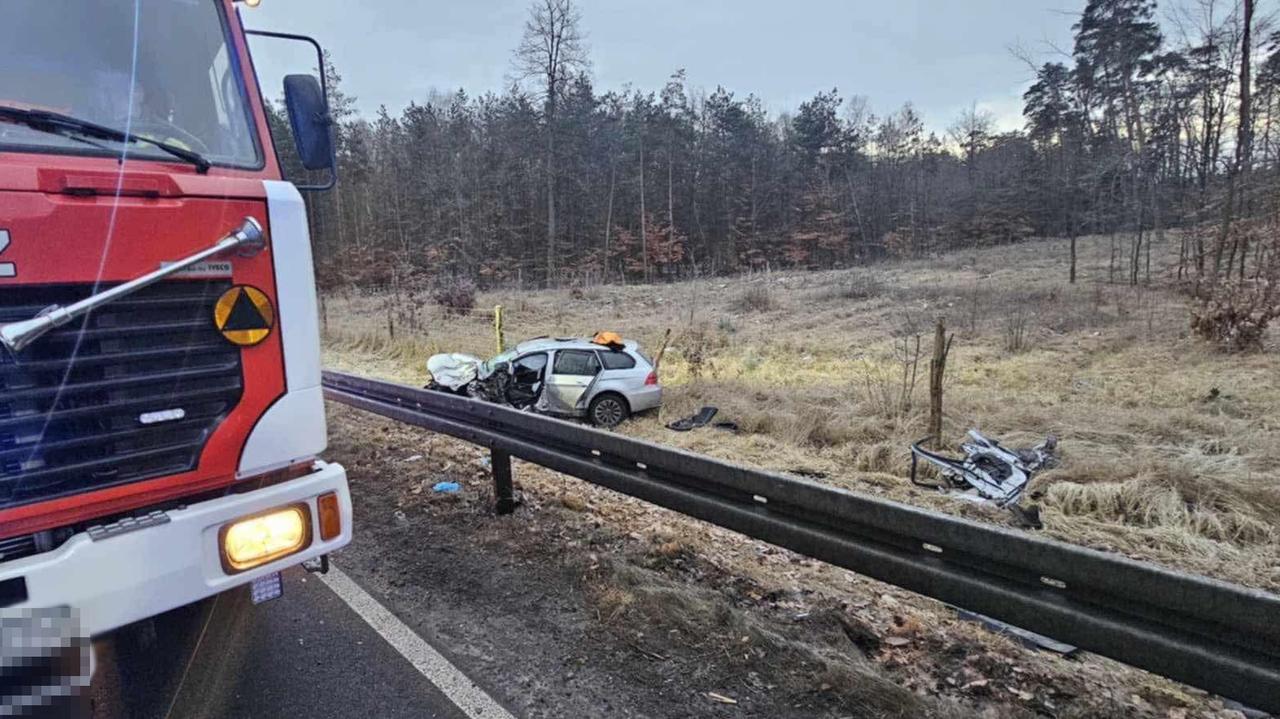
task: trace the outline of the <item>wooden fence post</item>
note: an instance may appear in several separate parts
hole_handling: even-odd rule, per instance
[[[935,448],[939,447],[942,441],[943,383],[946,362],[953,336],[947,337],[943,318],[939,318],[936,323],[934,341],[933,356],[930,362],[930,392],[929,435]]]
[[[653,371],[657,372],[668,345],[672,331],[668,327],[665,331],[662,342],[656,355],[655,356],[653,364]]]

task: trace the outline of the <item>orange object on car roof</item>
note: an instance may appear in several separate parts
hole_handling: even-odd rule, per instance
[[[622,337],[618,333],[610,331],[599,331],[593,336],[592,343],[603,345],[615,350],[624,348],[624,342]]]

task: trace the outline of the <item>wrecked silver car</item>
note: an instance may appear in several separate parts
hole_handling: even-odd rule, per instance
[[[585,419],[598,426],[614,427],[635,413],[659,408],[662,401],[662,390],[654,363],[645,356],[636,342],[617,339],[607,343],[583,338],[537,338],[523,343],[488,360],[461,353],[437,354],[428,359],[427,368],[433,378],[426,388],[444,391],[551,415]]]

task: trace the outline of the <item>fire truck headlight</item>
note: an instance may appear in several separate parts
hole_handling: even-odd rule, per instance
[[[229,573],[241,572],[292,554],[303,549],[311,543],[310,515],[305,505],[293,505],[236,521],[223,527],[219,535],[224,569]]]

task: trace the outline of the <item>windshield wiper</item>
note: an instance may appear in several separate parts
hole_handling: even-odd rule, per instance
[[[168,143],[97,124],[89,121],[55,112],[40,110],[32,110],[0,105],[0,119],[25,125],[37,130],[66,136],[67,133],[77,133],[90,137],[124,143],[145,143],[156,147],[171,155],[194,165],[198,173],[206,174],[212,165],[209,161],[197,152]]]

